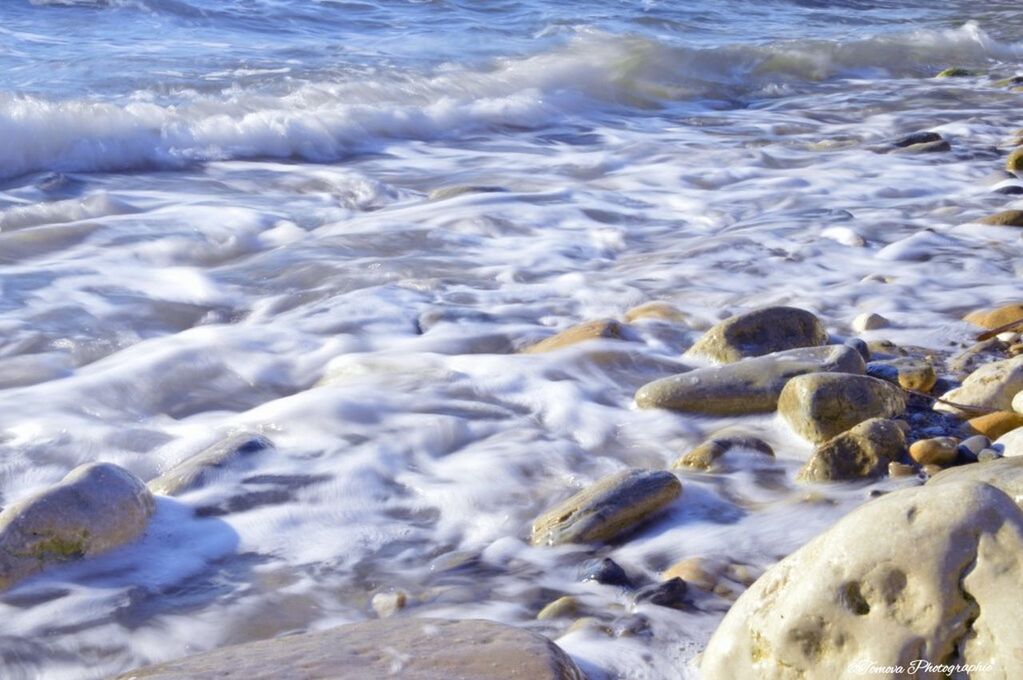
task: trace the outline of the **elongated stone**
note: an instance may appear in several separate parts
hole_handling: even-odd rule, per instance
[[[829,337],[823,324],[812,312],[792,307],[778,306],[762,308],[733,316],[719,323],[706,332],[689,351],[692,356],[703,356],[725,364],[743,359],[801,347],[823,346]]]
[[[238,433],[221,441],[176,465],[157,478],[149,482],[148,487],[153,493],[165,495],[174,495],[205,486],[219,473],[239,460],[272,448],[274,443],[261,435],[249,433]]]

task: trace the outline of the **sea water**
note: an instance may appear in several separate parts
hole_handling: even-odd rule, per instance
[[[624,590],[578,581],[581,563],[609,555],[642,582],[685,556],[725,560],[759,573],[889,483],[808,487],[792,481],[810,448],[772,417],[721,420],[634,409],[633,394],[642,383],[696,365],[681,352],[717,319],[754,306],[785,303],[815,311],[839,340],[864,310],[884,314],[893,327],[864,334],[943,353],[970,340],[962,313],[1019,297],[1019,231],[968,224],[991,211],[1012,207],[1014,179],[996,175],[1020,118],[1023,95],[995,82],[1021,69],[1023,17],[1016,2],[810,1],[643,2],[506,0],[8,0],[0,8],[0,504],[7,505],[54,483],[79,463],[113,461],[147,480],[235,431],[261,432],[276,445],[196,491],[158,501],[156,517],[141,540],[106,555],[47,571],[0,595],[0,661],[4,680],[95,678],[229,644],[369,619],[373,594],[402,589],[410,598],[402,616],[483,617],[530,628],[557,640],[595,680],[697,678],[694,660],[736,594],[698,597],[688,612],[632,603]],[[669,513],[626,541],[607,546],[529,547],[529,524],[535,516],[594,480],[627,466],[665,468],[705,436],[732,423],[771,442],[776,459],[740,459],[728,474],[681,474],[685,491]],[[608,340],[550,354],[518,355],[515,350],[578,321],[612,317],[650,299],[671,302],[688,316],[685,323],[633,323],[627,342]],[[534,619],[539,607],[563,594],[574,594],[613,631]],[[889,140],[920,130],[936,130],[953,145],[947,154],[878,154]],[[976,77],[935,79],[949,66],[975,70]]]

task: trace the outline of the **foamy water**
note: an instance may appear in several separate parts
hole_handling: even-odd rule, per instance
[[[532,628],[557,640],[594,679],[685,677],[729,602],[708,596],[687,613],[643,604],[653,633],[608,638],[533,618],[540,607],[565,592],[625,625],[633,611],[627,592],[577,580],[581,562],[610,555],[640,581],[688,555],[721,558],[763,569],[834,522],[875,488],[857,484],[808,489],[791,481],[810,449],[771,417],[717,421],[633,408],[636,387],[693,364],[679,355],[709,325],[731,312],[777,302],[811,309],[842,339],[860,312],[881,312],[894,326],[864,335],[945,352],[972,336],[962,312],[1019,298],[1019,233],[967,223],[1020,202],[992,190],[1020,182],[991,174],[1001,166],[1023,96],[993,82],[1020,69],[1019,14],[1013,3],[730,3],[583,3],[560,9],[537,2],[453,3],[148,0],[20,0],[0,6],[0,499],[3,506],[55,482],[78,463],[110,460],[148,479],[233,431],[259,431],[276,444],[201,490],[161,501],[151,528],[140,541],[102,557],[45,572],[0,596],[0,657],[4,678],[96,678],[213,647],[368,618],[372,594],[400,587],[411,595],[410,616],[483,617]],[[686,491],[669,513],[624,543],[600,547],[529,548],[528,525],[536,515],[583,486],[625,466],[664,468],[703,437],[733,422],[768,439],[779,455],[775,461],[740,461],[724,475],[681,474]],[[600,341],[553,354],[515,355],[514,350],[578,321],[611,316],[654,298],[669,301],[689,315],[689,323],[636,322],[628,342]],[[917,130],[936,130],[952,143],[952,153],[879,155],[877,145]],[[965,80],[931,78],[948,65],[985,73]]]

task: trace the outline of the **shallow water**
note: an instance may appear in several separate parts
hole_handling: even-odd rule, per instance
[[[653,632],[613,638],[532,619],[543,604],[568,591],[627,628],[631,611],[626,593],[576,580],[581,561],[610,554],[640,580],[687,556],[721,557],[762,570],[866,499],[871,487],[852,485],[809,491],[791,481],[809,449],[772,418],[736,420],[773,443],[779,459],[722,475],[683,474],[684,496],[668,515],[623,543],[600,548],[530,548],[526,542],[531,519],[584,485],[624,466],[661,467],[728,422],[637,410],[631,400],[637,386],[692,364],[679,354],[714,320],[752,306],[784,302],[816,311],[839,339],[863,310],[882,313],[895,327],[865,334],[944,353],[971,336],[961,313],[1019,297],[1018,232],[964,224],[1014,202],[992,190],[1023,96],[993,83],[1021,67],[1023,16],[1015,3],[775,2],[680,3],[346,2],[283,0],[19,0],[0,5],[0,503],[7,504],[54,482],[79,463],[100,460],[121,464],[147,479],[236,429],[263,432],[277,447],[199,491],[162,501],[144,539],[109,555],[45,573],[0,596],[0,657],[5,678],[95,678],[221,645],[368,618],[373,593],[401,587],[413,597],[408,615],[485,617],[533,628],[552,637],[598,678],[685,678],[729,601],[708,596],[690,613],[643,605]],[[512,355],[513,350],[580,320],[613,316],[652,298],[670,301],[689,315],[688,324],[636,323],[627,343],[608,341],[548,355]],[[875,145],[926,128],[947,137],[952,153],[879,155]],[[964,79],[931,78],[952,64],[992,74]]]

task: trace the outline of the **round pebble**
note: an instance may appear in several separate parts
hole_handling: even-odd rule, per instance
[[[929,439],[924,439],[913,443],[909,449],[910,456],[918,463],[925,466],[946,466],[955,462],[957,455],[958,441],[952,437],[937,437]]]

